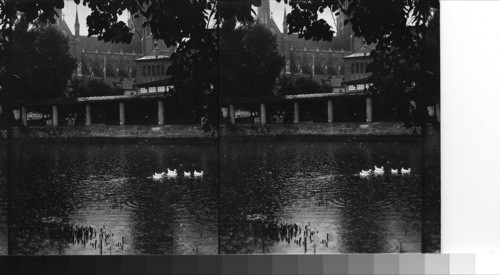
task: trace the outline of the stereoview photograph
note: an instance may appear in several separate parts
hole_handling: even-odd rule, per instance
[[[3,1],[0,6],[0,255],[144,255],[398,253],[437,253],[441,252],[440,107],[440,1],[352,0],[326,1],[281,0],[67,1],[60,0],[41,5],[36,1]]]

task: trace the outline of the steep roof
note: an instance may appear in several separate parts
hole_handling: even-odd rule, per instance
[[[166,59],[171,57],[169,56],[173,53],[172,52],[160,50],[156,47],[156,48],[150,51],[150,52],[143,56],[139,58],[135,59],[135,61],[141,61],[159,59]]]
[[[369,57],[371,53],[372,49],[366,45],[364,45],[352,53],[344,57],[344,59],[352,58]]]
[[[107,43],[92,36],[90,37],[84,36],[80,36],[79,38],[84,50],[88,52],[92,52],[97,50],[99,52],[107,52],[108,50],[111,52],[119,52],[130,53],[134,52],[137,53],[141,53],[142,47],[139,40],[133,39],[130,44],[124,43],[114,44],[116,43]]]

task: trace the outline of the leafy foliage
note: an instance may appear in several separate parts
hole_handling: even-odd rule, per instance
[[[438,40],[439,4],[438,0],[308,0],[282,0],[292,6],[291,13],[287,15],[289,33],[297,33],[306,39],[319,40],[331,40],[335,30],[324,20],[318,17],[318,13],[340,10],[348,16],[346,23],[351,23],[355,35],[364,37],[367,42],[377,44],[373,54],[375,63],[367,69],[372,70],[373,88],[372,93],[380,96],[398,106],[403,106],[410,101],[417,102],[417,114],[425,111],[425,102],[431,100],[439,100],[439,60],[436,45],[429,42]],[[252,21],[254,13],[252,6],[261,6],[261,0],[201,0],[189,1],[181,0],[163,1],[141,0],[123,0],[101,1],[86,0],[82,1],[93,10],[87,21],[90,35],[96,35],[105,41],[117,43],[130,41],[132,34],[125,23],[118,21],[118,15],[127,10],[145,18],[143,26],[150,26],[155,39],[161,39],[169,46],[177,46],[176,52],[173,56],[174,62],[171,70],[178,81],[189,79],[204,82],[199,84],[202,90],[217,91],[218,48],[217,34],[206,30],[217,27],[234,26],[238,23],[246,23]],[[52,0],[48,1],[0,1],[0,23],[2,30],[1,50],[6,54],[0,55],[1,63],[8,67],[13,63],[10,57],[12,31],[19,11],[25,13],[28,23],[38,19],[43,22],[54,21],[54,7],[61,8],[65,5],[63,0]],[[4,73],[5,69],[0,68],[0,85],[6,83],[11,76]],[[402,119],[424,122],[416,118],[402,117]]]
[[[440,90],[439,85],[439,0],[411,0],[407,1],[393,0],[353,0],[341,1],[321,0],[315,1],[287,0],[294,10],[287,16],[290,32],[296,32],[307,39],[320,40],[331,40],[331,26],[319,19],[318,14],[328,9],[334,11],[339,9],[348,16],[345,24],[351,24],[355,35],[363,37],[367,43],[377,45],[372,54],[374,61],[367,69],[373,73],[371,77],[373,84],[371,92],[374,96],[378,96],[384,101],[391,104],[398,111],[398,117],[410,124],[416,123],[421,124],[426,122],[426,103],[439,101]],[[417,107],[415,112],[408,112],[410,101],[415,101]]]
[[[76,68],[76,61],[70,54],[68,40],[59,30],[54,27],[43,25],[38,26],[28,31],[26,21],[19,22],[14,32],[12,57],[15,61],[9,69],[9,73],[15,75],[19,80],[12,84],[17,92],[14,96],[18,99],[43,99],[56,98],[62,96],[66,89],[67,84]]]
[[[279,75],[285,63],[284,59],[277,50],[276,36],[263,25],[254,23],[247,23],[233,30],[229,29],[224,29],[221,34],[220,41],[220,76],[219,76],[221,84],[220,91],[222,97],[266,96],[272,94],[276,79]]]
[[[70,92],[67,96],[72,98],[81,97],[102,96],[121,95],[123,94],[123,90],[114,88],[102,81],[93,79],[89,80],[78,78],[73,78],[70,83]]]
[[[281,76],[278,80],[277,84],[278,88],[277,90],[279,95],[294,94],[307,94],[322,93],[326,93],[331,92],[331,87],[322,85],[315,81],[309,77],[301,77],[294,80],[290,77],[286,76]]]

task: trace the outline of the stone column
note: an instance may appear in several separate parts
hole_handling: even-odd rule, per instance
[[[126,121],[125,114],[125,106],[123,102],[120,102],[119,105],[119,116],[120,120],[119,123],[121,126],[125,125]]]
[[[261,103],[260,105],[261,113],[261,124],[266,124],[266,108],[265,103]]]
[[[440,104],[438,103],[436,103],[435,109],[435,113],[437,121],[440,122]]]
[[[234,106],[235,105],[231,104],[229,106],[229,114],[230,122],[233,124],[235,124],[235,111]]]
[[[53,127],[58,126],[58,109],[56,105],[53,105],[52,107],[52,111]]]
[[[164,102],[161,100],[159,100],[158,103],[158,125],[164,125]]]
[[[328,123],[333,123],[333,102],[330,98],[330,100],[328,100]]]
[[[367,97],[366,100],[366,122],[372,122],[372,99],[369,97]]]
[[[27,112],[26,107],[22,106],[21,109],[21,115],[22,123],[26,128],[27,126]]]
[[[299,123],[299,106],[298,102],[294,102],[294,123]]]
[[[91,124],[91,108],[90,104],[86,104],[86,117],[85,124],[86,126],[90,126]]]

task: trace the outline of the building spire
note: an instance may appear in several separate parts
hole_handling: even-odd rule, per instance
[[[287,15],[286,8],[286,4],[284,4],[284,8],[283,25],[283,34],[286,35],[288,34],[288,26],[286,17]]]
[[[75,36],[79,36],[80,34],[80,27],[78,14],[78,10],[77,7],[79,6],[76,6],[75,24],[74,26],[75,30]]]

